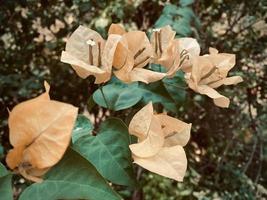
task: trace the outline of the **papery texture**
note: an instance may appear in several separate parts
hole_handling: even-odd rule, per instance
[[[43,94],[33,99],[24,102],[14,107],[10,113],[8,121],[10,133],[9,132],[10,143],[14,148],[9,151],[6,159],[8,166],[12,169],[18,170],[24,177],[33,181],[41,181],[39,175],[43,175],[48,169],[54,165],[61,159],[69,144],[71,138],[71,134],[77,114],[78,110],[77,108],[69,104],[63,103],[56,101],[50,100],[48,92],[49,90],[49,86],[46,82],[45,86],[47,91]]]
[[[160,80],[166,76],[166,74],[152,71],[144,68],[151,60],[153,54],[153,50],[151,45],[145,33],[141,31],[135,31],[125,32],[120,25],[112,24],[109,30],[109,34],[117,34],[122,36],[121,40],[116,50],[114,58],[113,65],[118,70],[113,72],[117,77],[124,82],[128,83],[132,82],[139,81],[146,83],[148,83]]]
[[[186,155],[183,148],[181,146],[177,145],[178,146],[166,147],[162,148],[155,156],[144,158],[133,156],[134,160],[134,164],[135,163],[150,171],[158,174],[165,177],[173,179],[177,181],[183,181],[184,176],[187,168],[187,160]]]
[[[110,35],[106,41],[102,38],[100,34],[95,31],[90,29],[83,26],[79,26],[72,34],[68,40],[66,44],[66,50],[62,52],[61,61],[70,64],[76,72],[81,78],[86,78],[91,75],[96,77],[95,83],[102,83],[110,80],[113,61],[116,48],[120,39],[121,38],[115,35]]]
[[[235,54],[218,53],[217,49],[210,48],[210,54],[207,55],[194,57],[191,71],[186,74],[186,79],[189,87],[198,93],[206,95],[213,99],[215,104],[220,107],[228,107],[230,102],[228,98],[218,93],[215,89],[222,85],[230,85],[239,83],[243,81],[242,77],[239,76],[227,77],[229,71],[234,67],[235,63]]]
[[[182,181],[185,174],[186,169],[187,165],[187,161],[183,146],[185,146],[189,140],[190,136],[191,125],[169,116],[165,114],[153,114],[153,106],[151,102],[148,104],[138,112],[134,116],[130,123],[129,128],[129,133],[138,137],[138,142],[129,146],[133,156],[134,162],[139,165],[148,170],[166,177],[171,178],[178,181]]]

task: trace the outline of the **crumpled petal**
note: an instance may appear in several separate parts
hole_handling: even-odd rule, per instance
[[[143,140],[137,141],[139,142],[135,144],[131,144],[129,147],[132,152],[134,155],[139,157],[144,158],[148,157],[153,156],[158,153],[161,148],[163,147],[164,141],[164,135],[161,128],[160,122],[157,118],[153,116],[150,125],[149,130],[147,134],[147,137]]]
[[[17,169],[24,177],[34,181],[41,181],[40,177],[35,177],[36,172],[43,172],[57,163],[61,159],[69,144],[73,127],[77,116],[78,108],[75,107],[69,104],[63,103],[56,101],[50,100],[48,93],[49,89],[49,85],[45,83],[46,91],[45,93],[31,100],[26,101],[14,107],[10,113],[8,121],[10,133],[10,142],[14,148],[10,150],[6,158],[8,166],[12,169]]]
[[[149,103],[136,113],[133,117],[129,125],[129,133],[138,137],[139,139],[144,140],[148,133],[152,119],[153,115],[153,107],[152,102],[149,102]]]
[[[110,74],[99,68],[95,66],[87,64],[87,63],[72,56],[72,55],[65,51],[63,51],[61,55],[61,62],[67,63],[72,65],[73,70],[74,69],[78,76],[79,76],[84,79],[91,75],[94,75],[96,78],[95,82],[96,84],[105,82],[109,80],[110,78]]]
[[[152,47],[145,33],[141,31],[130,31],[123,35],[122,37],[126,39],[128,45],[128,49],[129,49],[131,53],[134,58],[134,68],[136,67],[141,68],[147,65],[151,59],[153,52]]]
[[[114,58],[113,65],[118,70],[114,72],[115,76],[122,81],[126,83],[132,83],[130,82],[140,81],[146,83],[154,82],[160,80],[166,76],[166,74],[152,71],[147,69],[143,69],[144,66],[148,64],[151,58],[152,54],[152,48],[149,42],[145,33],[140,31],[132,31],[123,35],[121,40],[117,47]],[[138,43],[135,41],[139,41]]]
[[[174,146],[176,145],[185,146],[188,142],[190,138],[191,124],[188,124],[182,121],[175,118],[169,116],[165,114],[158,114],[157,117],[160,121],[164,135],[165,139],[164,146]]]
[[[188,52],[189,58],[196,57],[194,56],[199,56],[200,54],[200,46],[196,39],[188,37],[183,37],[185,38],[180,38],[178,39],[180,48],[180,53],[182,50],[186,50]]]
[[[91,75],[96,77],[95,83],[102,83],[108,81],[111,77],[112,67],[116,49],[118,44],[121,39],[121,36],[113,34],[110,34],[106,42],[100,34],[95,31],[85,27],[79,26],[70,37],[67,42],[66,47],[66,51],[63,51],[61,57],[61,61],[72,65],[73,68],[76,72],[81,78],[86,78]]]
[[[168,25],[158,29],[155,29],[151,35],[150,41],[154,51],[153,56],[156,63],[159,62],[156,60],[161,59],[162,61],[167,60],[173,60],[173,58],[169,58],[167,57],[172,57],[176,55],[170,54],[166,54],[166,52],[173,42],[176,34],[169,25]],[[165,67],[169,67],[168,65]]]
[[[178,146],[166,147],[162,148],[156,155],[148,158],[143,158],[137,157],[133,155],[134,163],[135,163],[144,168],[150,171],[169,178],[173,179],[177,181],[183,181],[187,167],[187,160],[186,155],[183,148],[181,146],[177,145]]]
[[[239,76],[227,77],[229,71],[235,64],[235,54],[218,53],[217,49],[210,48],[210,53],[212,54],[207,55],[194,57],[192,63],[192,67],[191,72],[186,74],[186,80],[189,87],[198,93],[206,95],[213,99],[216,106],[227,108],[225,107],[229,107],[230,102],[228,98],[218,93],[214,88],[217,88],[222,85],[230,85],[239,83],[244,80]]]
[[[109,28],[108,33],[108,35],[113,34],[122,35],[126,33],[125,29],[119,24],[116,24],[112,23]]]
[[[229,107],[230,101],[228,98],[218,93],[216,90],[205,85],[200,85],[202,86],[198,86],[197,91],[201,94],[207,95],[208,96],[213,99],[213,100],[215,104],[216,105],[220,107],[226,108]]]
[[[222,85],[233,85],[237,84],[241,82],[243,82],[243,81],[242,77],[238,76],[231,76],[233,77],[228,77],[218,81],[208,85],[213,88],[217,88]]]
[[[170,117],[165,114],[153,114],[153,106],[151,102],[136,113],[130,123],[129,128],[129,133],[138,137],[138,142],[134,144],[129,145],[134,161],[137,164],[148,170],[166,177],[171,178],[178,181],[182,181],[185,174],[186,169],[187,165],[187,161],[185,153],[182,146],[186,145],[190,137],[191,124],[185,123],[177,119]]]
[[[143,82],[148,84],[149,83],[157,81],[162,79],[167,75],[164,73],[156,72],[149,70],[141,68],[135,68],[131,71],[130,76],[130,82],[139,81]]]
[[[180,38],[178,39],[179,43],[180,51],[179,51],[181,55],[182,51],[187,51],[186,56],[188,56],[188,59],[185,59],[181,65],[181,70],[183,70],[185,72],[190,72],[192,67],[193,58],[200,55],[200,50],[201,52],[200,46],[196,39],[188,37],[183,37],[185,38]]]

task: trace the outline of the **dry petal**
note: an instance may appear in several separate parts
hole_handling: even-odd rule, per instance
[[[138,137],[139,139],[144,140],[148,133],[152,119],[153,115],[153,107],[152,102],[148,103],[148,104],[135,114],[131,121],[129,125],[129,133]]]
[[[153,156],[158,153],[159,150],[163,147],[164,141],[164,135],[161,128],[160,122],[157,118],[153,116],[150,125],[149,130],[145,139],[141,140],[140,138],[138,141],[138,143],[130,145],[129,147],[133,154],[136,156],[143,158]]]
[[[108,35],[113,34],[122,35],[126,33],[126,31],[124,29],[121,25],[112,23],[109,28],[108,33]]]
[[[113,62],[113,66],[117,69],[114,73],[118,78],[124,82],[128,83],[132,82],[139,81],[146,83],[148,83],[160,80],[167,75],[164,73],[154,72],[150,70],[144,69],[142,68],[150,62],[152,55],[152,48],[147,37],[145,33],[140,31],[132,31],[122,35],[122,38],[120,42],[117,46]]]
[[[66,51],[63,51],[61,57],[61,61],[72,65],[73,68],[76,72],[81,78],[86,78],[91,75],[96,77],[95,83],[102,83],[110,80],[112,67],[115,51],[119,41],[121,38],[116,35],[110,35],[106,42],[99,33],[83,26],[79,26],[70,37],[67,42],[66,47]]]
[[[47,169],[54,165],[61,159],[69,144],[73,127],[77,116],[78,109],[72,105],[56,101],[50,100],[47,92],[34,99],[26,101],[14,107],[10,114],[8,121],[10,133],[10,142],[14,148],[8,154],[6,159],[8,166],[12,169],[17,168],[27,179],[27,176],[31,180],[35,181],[34,176],[40,172],[44,172],[43,170]],[[46,83],[47,91],[50,86]],[[40,177],[36,177],[36,180]]]
[[[181,146],[177,145],[178,146],[166,147],[162,148],[156,155],[148,158],[142,158],[134,156],[133,155],[134,163],[135,163],[150,171],[169,178],[173,179],[177,181],[183,181],[183,178],[185,175],[186,170],[187,166],[187,160],[186,155],[183,148]]]
[[[184,146],[188,141],[190,137],[191,124],[185,123],[177,119],[170,117],[165,114],[153,114],[153,107],[151,102],[143,108],[137,113],[135,115],[130,123],[129,128],[129,133],[138,137],[138,143],[129,145],[135,163],[151,171],[164,176],[174,179],[178,181],[182,181],[186,171],[187,163],[186,156],[182,146]]]
[[[164,146],[174,146],[176,145],[185,146],[188,142],[190,138],[191,124],[188,124],[182,121],[175,118],[169,116],[165,114],[158,114],[157,117],[160,121],[165,138]]]
[[[193,63],[192,68],[190,72],[186,74],[186,79],[188,84],[190,88],[197,92],[208,96],[213,99],[215,104],[220,107],[228,107],[230,102],[228,98],[218,93],[214,88],[217,88],[222,85],[227,85],[236,84],[241,82],[244,80],[239,76],[227,77],[229,71],[235,64],[235,55],[232,54],[220,53],[215,49],[210,48],[210,53],[212,54],[197,57],[193,58]]]

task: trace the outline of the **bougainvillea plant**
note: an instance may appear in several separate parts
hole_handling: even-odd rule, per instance
[[[178,75],[183,75],[189,88],[213,99],[215,105],[221,107],[228,107],[230,102],[228,98],[218,93],[215,89],[223,85],[232,85],[243,81],[240,76],[226,77],[235,64],[235,54],[220,53],[214,48],[209,48],[209,54],[200,55],[200,46],[194,38],[175,38],[176,32],[169,26],[155,29],[150,33],[150,37],[143,31],[127,31],[121,26],[117,24],[112,24],[109,29],[107,39],[103,39],[101,35],[95,31],[80,25],[67,40],[66,47],[61,56],[61,61],[70,64],[77,74],[84,79],[90,76],[95,76],[95,84],[99,84],[99,89],[92,94],[94,102],[100,106],[111,111],[118,111],[132,108],[132,114],[126,113],[130,118],[129,122],[112,116],[101,123],[97,131],[93,131],[93,125],[86,116],[78,115],[78,108],[66,103],[51,100],[49,96],[50,85],[44,82],[46,92],[35,98],[21,103],[13,108],[10,112],[8,121],[10,142],[13,147],[7,155],[6,162],[9,168],[31,182],[37,182],[24,189],[19,199],[91,199],[96,200],[111,199],[122,199],[119,193],[121,187],[133,189],[137,187],[136,180],[134,175],[136,170],[141,168],[177,181],[183,181],[187,167],[187,158],[183,147],[187,144],[190,138],[191,122],[187,123],[168,115],[172,108],[166,110],[152,104],[159,103],[165,104],[164,99],[157,101],[146,86],[159,81],[171,82]],[[3,186],[8,199],[8,193],[11,189],[10,177],[6,180],[2,179],[9,173],[1,164],[0,182]],[[153,90],[153,93],[160,95],[160,91]],[[171,92],[179,94],[179,90]]]

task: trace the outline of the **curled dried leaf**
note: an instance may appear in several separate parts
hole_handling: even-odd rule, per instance
[[[14,148],[8,152],[6,160],[9,167],[14,170],[18,170],[25,178],[39,183],[41,180],[40,176],[44,174],[47,170],[58,162],[62,157],[70,142],[72,129],[77,115],[78,109],[72,105],[56,101],[50,100],[48,92],[49,90],[49,85],[45,82],[46,91],[45,93],[33,99],[24,102],[14,107],[10,113],[8,121],[10,133],[9,134],[10,142]]]

